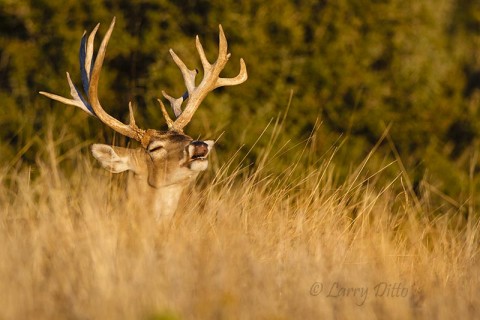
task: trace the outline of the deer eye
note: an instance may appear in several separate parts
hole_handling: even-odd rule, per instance
[[[155,144],[157,145],[153,145],[149,146],[148,150],[150,153],[158,151],[164,148],[164,146],[160,144]]]

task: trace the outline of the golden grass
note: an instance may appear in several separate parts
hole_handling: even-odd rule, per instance
[[[299,174],[296,165],[302,161],[305,150],[297,163],[280,175],[268,175],[268,155],[248,175],[243,168],[232,169],[230,165],[214,169],[215,177],[205,177],[187,196],[187,206],[181,208],[171,223],[157,224],[150,213],[140,210],[142,200],[125,199],[121,178],[112,177],[94,165],[91,158],[76,156],[77,170],[66,175],[51,149],[48,163],[41,162],[33,168],[5,169],[0,175],[0,319],[334,319],[352,318],[431,319],[471,318],[480,316],[479,263],[479,220],[472,211],[468,219],[454,210],[431,210],[411,193],[405,175],[399,170],[399,178],[383,186],[376,178],[382,171],[370,177],[362,172],[363,164],[343,183],[334,182],[335,171],[328,157]],[[392,186],[407,185],[402,193]]]

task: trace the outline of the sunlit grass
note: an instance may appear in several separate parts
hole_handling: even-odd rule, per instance
[[[185,197],[185,203],[171,222],[158,224],[150,212],[141,211],[143,198],[125,199],[125,176],[112,176],[96,166],[92,158],[67,152],[69,159],[75,159],[77,169],[72,173],[64,171],[65,155],[59,155],[51,135],[45,143],[45,160],[39,160],[36,166],[11,166],[3,171],[0,195],[0,319],[50,319],[59,318],[114,319],[241,318],[245,319],[392,318],[472,318],[479,315],[479,229],[477,216],[472,214],[468,217],[448,207],[430,208],[410,189],[407,176],[398,163],[388,163],[373,173],[364,171],[364,163],[359,164],[345,181],[338,181],[333,163],[335,152],[315,158],[315,151],[308,141],[297,149],[289,150],[288,145],[268,148],[254,167],[239,161],[220,163],[213,157],[212,168]],[[269,168],[283,152],[298,152],[297,161],[276,176]],[[380,177],[385,167],[398,168],[398,176],[385,184]],[[274,135],[281,131],[274,125]],[[271,145],[277,139],[272,134]]]

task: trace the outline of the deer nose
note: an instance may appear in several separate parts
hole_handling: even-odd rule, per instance
[[[204,157],[208,154],[209,150],[208,146],[205,142],[201,141],[195,141],[191,142],[191,144],[194,148],[192,157]]]

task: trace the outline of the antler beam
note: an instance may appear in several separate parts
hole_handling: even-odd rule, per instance
[[[102,41],[99,50],[95,59],[93,57],[94,38],[100,24],[97,25],[90,34],[87,40],[85,31],[82,37],[80,48],[80,68],[82,79],[82,83],[86,96],[86,100],[78,89],[73,83],[67,71],[67,80],[70,87],[70,93],[73,99],[66,98],[58,95],[41,91],[40,94],[48,97],[54,100],[67,104],[77,106],[90,115],[98,117],[102,122],[117,132],[121,134],[134,139],[142,143],[146,130],[140,129],[135,123],[131,104],[129,105],[130,117],[130,123],[127,125],[109,115],[103,108],[100,103],[98,96],[98,84],[107,46],[115,24],[115,18],[113,18],[109,28]]]
[[[100,120],[117,132],[141,142],[146,130],[138,128],[135,123],[131,106],[129,106],[130,116],[131,120],[129,126],[123,123],[108,114],[102,107],[98,98],[98,84],[107,46],[115,24],[115,18],[114,18],[100,46],[93,68],[90,79],[90,83],[88,93],[91,105],[95,113]]]

